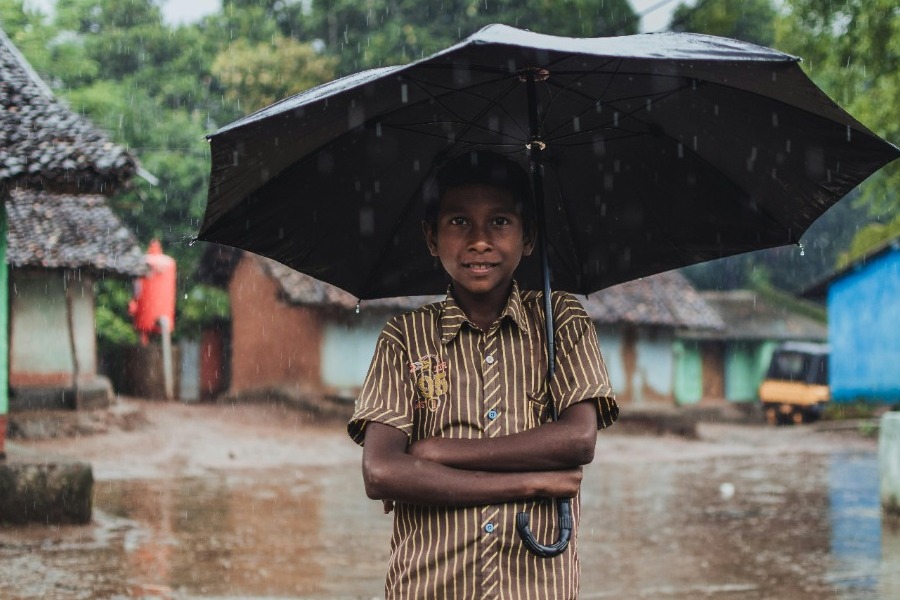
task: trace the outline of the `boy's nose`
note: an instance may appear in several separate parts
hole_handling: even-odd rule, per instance
[[[471,228],[468,242],[468,246],[470,250],[481,252],[488,250],[492,247],[492,242],[490,233],[487,227],[482,227],[476,226]]]

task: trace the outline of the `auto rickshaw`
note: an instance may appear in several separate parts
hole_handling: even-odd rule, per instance
[[[767,422],[772,425],[786,423],[800,424],[820,418],[826,405],[830,400],[830,391],[828,379],[829,348],[827,344],[804,342],[788,342],[779,346],[773,354],[766,376],[759,389],[759,395]]]

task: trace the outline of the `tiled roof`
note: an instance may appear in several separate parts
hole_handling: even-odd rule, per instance
[[[137,171],[137,161],[121,147],[112,143],[86,119],[76,114],[55,98],[49,88],[40,79],[2,30],[0,30],[0,185],[9,188],[26,186],[33,189],[63,192],[101,193],[110,194],[129,180]]]
[[[341,309],[354,310],[357,305],[357,299],[350,294],[336,287],[298,272],[270,259],[248,254],[258,260],[279,285],[286,301],[293,304],[304,305],[328,306]],[[445,295],[419,296],[388,298],[361,301],[361,310],[377,309],[382,311],[401,312],[413,310],[429,303],[444,300]]]
[[[619,324],[624,323],[679,328],[721,330],[725,325],[715,310],[707,304],[686,278],[675,270],[622,284],[597,292],[582,300],[588,314],[596,323]]]
[[[134,235],[109,208],[104,197],[96,195],[56,195],[45,192],[16,190],[5,204],[8,221],[8,239],[7,262],[14,267],[85,269],[108,272],[130,276],[143,274],[147,269],[144,253]]]
[[[748,340],[775,340],[826,341],[828,336],[827,325],[791,310],[785,306],[769,302],[752,290],[736,290],[717,292],[701,292],[702,297],[720,314],[726,326],[724,330],[713,336],[717,339]]]

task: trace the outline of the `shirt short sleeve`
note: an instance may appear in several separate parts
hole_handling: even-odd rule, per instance
[[[560,414],[568,407],[585,400],[594,400],[598,413],[598,428],[609,427],[618,419],[619,411],[600,349],[595,326],[577,299],[570,294],[561,293],[554,297],[554,318],[556,326],[556,371],[551,382],[551,392]]]
[[[368,422],[378,422],[397,428],[411,436],[413,428],[413,413],[412,408],[416,393],[412,378],[408,376],[408,366],[398,333],[398,329],[392,321],[384,328],[377,342],[375,352],[362,388],[355,405],[354,413],[348,425],[348,434],[357,444],[362,445],[365,437],[365,427]]]

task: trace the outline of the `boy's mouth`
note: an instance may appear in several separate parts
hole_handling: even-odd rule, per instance
[[[477,263],[463,263],[463,267],[470,271],[476,274],[481,274],[486,273],[492,269],[497,266],[497,263],[489,263],[479,262]]]

